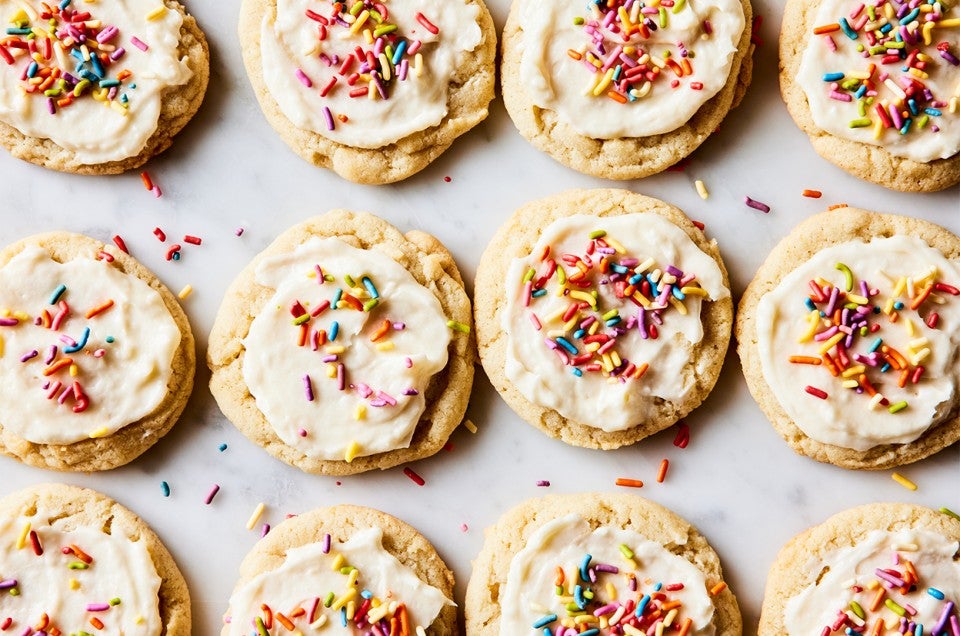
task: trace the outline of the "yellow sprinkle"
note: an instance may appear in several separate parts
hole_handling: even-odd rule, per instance
[[[359,577],[360,571],[357,569],[352,569],[348,576],[348,586],[352,587],[356,586]]]
[[[415,56],[414,67],[415,75],[418,77],[422,76],[423,62],[422,54],[418,52]]]
[[[682,315],[687,315],[688,313],[687,309],[684,304],[671,295],[669,299],[670,304]]]
[[[326,614],[321,614],[315,622],[310,625],[311,629],[317,630],[325,625],[327,618]]]
[[[672,624],[678,613],[678,611],[675,607],[668,612],[668,613],[664,619],[663,624],[665,628],[670,626]]]
[[[342,345],[330,345],[325,348],[325,352],[329,354],[340,354],[345,352],[345,347]]]
[[[863,305],[869,302],[867,298],[860,295],[848,293],[846,297],[849,300],[859,305]]]
[[[865,372],[865,365],[858,365],[849,368],[842,372],[842,377],[847,378],[858,376],[860,374]]]
[[[135,623],[139,625],[143,624],[145,621],[144,617],[140,615],[137,615],[135,619]]]
[[[396,347],[392,341],[388,341],[386,342],[381,342],[376,345],[376,349],[379,351],[389,351],[394,349]]]
[[[798,342],[802,343],[811,340],[814,336],[819,325],[819,311],[813,310],[808,315],[807,320],[809,324],[807,331],[798,338]]]
[[[941,20],[936,23],[937,28],[941,28],[960,27],[960,18],[952,18]]]
[[[603,94],[611,84],[615,70],[614,68],[609,68],[592,92],[594,96],[599,96]]]
[[[819,352],[822,355],[829,352],[836,344],[847,336],[843,332],[836,334],[825,342],[820,348]]]
[[[356,610],[355,602],[350,600],[347,604],[345,613],[347,621],[351,621],[354,617]],[[355,569],[354,572],[358,572]]]
[[[80,584],[78,580],[72,577],[69,581],[69,585],[71,590],[77,590],[80,588]]]
[[[345,562],[345,559],[342,554],[336,554],[331,564],[331,570],[338,570],[342,567]]]
[[[360,450],[360,446],[358,442],[354,441],[353,440],[345,452],[344,459],[348,464],[359,454]]]
[[[633,298],[639,302],[644,308],[648,308],[651,306],[651,302],[646,298],[638,292],[634,292]],[[592,324],[598,324],[598,321]]]
[[[19,550],[25,548],[26,544],[27,537],[31,529],[31,525],[28,521],[23,528],[20,534],[16,543],[16,548]]]
[[[905,477],[895,471],[891,476],[893,480],[905,488],[912,491],[916,491],[918,489],[917,485]]]
[[[327,378],[337,378],[337,367],[334,363],[327,364]]]
[[[596,298],[592,295],[586,292],[578,290],[574,290],[569,293],[569,297],[576,299],[581,300],[590,304],[590,306],[595,308],[597,304]]]
[[[847,380],[842,382],[842,387],[849,389],[856,389],[859,385],[859,381],[850,379],[852,380]]]
[[[381,53],[378,58],[380,62],[384,81],[390,81],[392,75],[391,70],[392,67],[385,53]]]
[[[471,420],[467,419],[463,423],[464,427],[472,434],[476,434],[478,431],[477,427]]]
[[[192,285],[188,284],[182,288],[178,294],[178,298],[182,300],[187,298],[193,291]]]
[[[359,15],[356,20],[350,28],[350,32],[355,34],[359,32],[360,29],[366,21],[369,18],[370,14],[368,10],[363,10]]]
[[[265,509],[265,503],[261,502],[256,507],[248,520],[246,524],[246,530],[252,530],[259,520],[263,513]]]
[[[626,250],[623,245],[614,239],[608,236],[606,236],[602,239],[619,254],[625,254]]]
[[[366,409],[366,405],[362,404],[358,404],[355,413],[355,418],[358,422],[366,419],[366,415],[367,411]]]
[[[682,287],[680,291],[686,296],[692,296],[705,298],[709,298],[709,293],[704,289],[700,287],[686,286]]]
[[[330,609],[335,612],[339,611],[343,607],[358,594],[356,588],[350,588],[342,595],[332,604]]]
[[[167,10],[166,5],[161,5],[146,15],[147,20],[154,21],[162,17],[166,14]]]
[[[89,435],[90,438],[93,439],[104,437],[108,434],[108,429],[104,426],[92,431]]]
[[[2,336],[0,336],[0,358],[2,358],[4,354],[4,340]]]
[[[705,185],[702,180],[695,180],[695,187],[700,197],[704,200],[708,199],[709,195]]]

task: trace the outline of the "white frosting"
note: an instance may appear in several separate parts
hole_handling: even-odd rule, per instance
[[[442,307],[431,291],[419,284],[407,270],[378,249],[360,250],[334,238],[313,238],[290,253],[262,260],[255,273],[257,283],[276,291],[254,318],[244,344],[243,377],[259,408],[280,439],[311,457],[342,460],[353,444],[357,457],[408,447],[425,406],[424,391],[432,376],[444,368],[448,360],[447,347],[451,338]],[[380,294],[380,303],[371,311],[329,308],[310,321],[311,334],[323,330],[330,334],[335,321],[339,324],[337,340],[314,350],[309,340],[305,346],[297,346],[299,328],[292,325],[291,305],[299,300],[309,313],[325,301],[332,301],[338,288],[366,302],[369,297],[360,280],[368,275]],[[393,328],[376,342],[370,341],[385,320],[406,326],[401,330]],[[340,362],[344,366],[345,388],[340,390],[338,380],[327,375]],[[316,265],[336,279],[319,286],[315,271]],[[303,377],[309,374],[315,400],[307,401]],[[397,401],[395,405],[378,403],[380,391]],[[349,289],[343,276],[352,276],[360,288]],[[325,356],[339,356],[335,362],[323,362]],[[358,408],[366,412],[362,419],[357,419]],[[373,391],[368,397],[362,384]]]
[[[328,19],[333,13],[331,0],[278,0],[276,16],[264,15],[260,37],[263,76],[269,90],[285,116],[297,127],[320,134],[334,141],[358,148],[379,148],[440,123],[446,115],[449,83],[466,55],[477,47],[483,38],[479,23],[480,5],[461,0],[384,0],[383,4],[389,12],[386,22],[400,27],[387,38],[398,36],[413,44],[421,41],[422,69],[420,75],[413,69],[417,56],[404,56],[410,67],[405,79],[398,79],[399,65],[392,72],[394,76],[386,90],[388,98],[350,98],[350,91],[369,86],[362,78],[353,85],[347,84],[350,75],[361,70],[355,57],[347,73],[340,74],[342,62],[360,46],[366,51],[375,49],[359,34],[351,34],[350,27],[334,24],[323,27],[327,32],[325,39],[317,39],[321,23],[306,17],[307,9]],[[416,19],[418,11],[439,30],[435,35]],[[321,92],[334,76],[338,83],[324,97]],[[336,118],[334,130],[329,129],[325,108]],[[360,30],[372,30],[376,27],[371,18]],[[296,73],[298,68],[310,81],[309,88]],[[338,116],[347,116],[345,124]]]
[[[40,511],[31,518],[0,518],[0,535],[3,545],[0,555],[0,581],[16,580],[18,595],[11,595],[8,590],[0,590],[0,616],[13,618],[9,633],[22,634],[26,626],[36,626],[44,614],[64,635],[83,632],[100,633],[89,622],[93,617],[103,622],[103,633],[143,636],[159,636],[162,631],[158,594],[161,581],[143,539],[119,533],[115,524],[110,535],[98,528],[87,526],[73,527],[72,522],[48,511]],[[17,548],[18,538],[27,522],[37,534],[44,554],[36,556],[29,539],[22,548]],[[84,563],[75,553],[63,554],[62,549],[75,545],[92,560],[84,570],[75,566]],[[105,610],[89,611],[88,606],[108,604],[115,599],[121,601]],[[76,581],[75,590],[70,581]]]
[[[821,35],[810,34],[796,79],[806,95],[815,124],[821,129],[839,137],[866,144],[882,146],[893,155],[921,162],[951,157],[960,150],[960,116],[955,103],[960,93],[960,67],[954,66],[940,55],[936,45],[942,42],[949,43],[951,55],[960,56],[960,28],[933,28],[930,44],[923,44],[922,35],[927,13],[907,26],[910,31],[917,29],[921,40],[918,47],[907,44],[906,51],[917,49],[929,57],[924,71],[929,77],[919,78],[903,72],[904,63],[882,64],[886,49],[872,56],[857,49],[874,47],[863,29],[855,42],[842,31]],[[930,89],[935,99],[944,102],[934,107],[943,115],[931,117],[923,130],[917,130],[920,116],[911,116],[913,122],[908,133],[902,136],[894,127],[883,129],[878,139],[873,125],[880,120],[875,110],[878,103],[885,106],[898,105],[901,112],[908,112],[902,97],[891,90],[885,81],[887,72],[891,82],[903,88],[900,79],[912,77]],[[826,74],[843,73],[845,82],[855,73],[867,74],[872,64],[879,69],[873,76],[873,97],[864,114],[859,113],[856,96],[851,103],[831,98],[831,82],[823,80]],[[821,0],[812,25],[819,26],[835,24],[843,17],[853,26],[868,16],[865,10],[858,19],[851,18],[851,12],[861,5],[858,0]],[[946,18],[960,19],[960,6],[938,2]],[[893,26],[895,33],[901,25],[895,16],[890,20],[880,9],[875,29],[886,23]],[[874,123],[864,127],[850,128],[850,122],[866,116]],[[836,45],[836,53],[830,49],[828,38]],[[932,104],[921,102],[920,110]],[[851,95],[854,91],[840,91]]]
[[[639,366],[646,362],[650,369],[639,379],[621,381],[600,373],[585,372],[581,378],[572,375],[573,367],[558,360],[557,354],[545,345],[545,339],[564,327],[562,318],[548,320],[573,302],[569,296],[557,296],[558,282],[556,275],[547,284],[547,293],[525,306],[524,277],[529,268],[536,268],[539,276],[545,271],[539,258],[545,247],[550,246],[551,254],[569,275],[578,269],[562,264],[562,254],[582,255],[593,230],[604,230],[627,250],[624,257],[655,258],[657,269],[672,265],[695,276],[713,301],[730,296],[716,262],[699,248],[681,229],[657,214],[637,214],[599,218],[591,215],[577,215],[557,220],[544,229],[530,255],[511,262],[505,283],[506,304],[501,313],[501,325],[508,335],[505,370],[507,377],[528,400],[578,422],[607,431],[625,430],[645,421],[660,400],[681,400],[695,383],[694,370],[702,367],[702,362],[690,360],[691,346],[702,340],[701,299],[690,294],[684,302],[689,314],[683,315],[671,305],[664,311],[658,339],[644,338],[635,326],[619,337],[615,349],[620,357]],[[637,316],[639,308],[628,300],[616,297],[614,284],[600,285],[598,310],[581,313],[580,320],[619,308],[623,321],[618,327],[626,326]],[[564,336],[583,353],[586,346],[569,331]],[[543,326],[538,332],[530,316],[535,314]],[[591,278],[595,283],[606,278],[594,272]],[[608,327],[597,333],[612,333]]]
[[[739,0],[687,0],[678,14],[666,9],[668,27],[651,31],[647,39],[639,32],[631,35],[626,45],[622,35],[601,27],[605,49],[604,62],[619,45],[638,47],[654,57],[655,61],[644,61],[649,66],[664,64],[665,53],[682,62],[680,42],[690,51],[693,74],[679,78],[668,67],[653,81],[650,92],[625,105],[610,99],[604,90],[598,97],[593,94],[596,79],[604,76],[585,67],[586,61],[573,59],[567,52],[599,51],[582,26],[574,25],[574,19],[597,20],[582,0],[527,0],[520,5],[519,24],[522,31],[520,79],[526,93],[536,106],[556,111],[560,120],[585,136],[600,139],[650,136],[670,132],[685,124],[703,104],[719,92],[727,82],[745,24],[743,8]],[[704,21],[709,21],[713,34],[707,35],[703,27]],[[700,91],[690,87],[692,82],[703,84]],[[655,13],[651,17],[659,27],[660,16]],[[678,88],[671,87],[671,80],[679,79]],[[620,62],[624,72],[631,67]],[[643,82],[634,84],[639,90]]]
[[[159,294],[141,279],[126,274],[105,262],[82,257],[58,264],[40,247],[28,246],[0,270],[0,312],[12,312],[12,316],[21,315],[18,325],[0,327],[3,349],[0,359],[0,420],[5,430],[31,442],[41,444],[71,444],[92,436],[107,436],[151,413],[167,395],[173,360],[181,339],[181,333]],[[71,310],[57,331],[34,323],[44,310],[54,317],[60,309],[48,301],[60,284],[67,286],[60,298]],[[77,381],[88,400],[87,408],[76,413],[77,401],[72,394],[61,404],[58,397]],[[68,356],[79,371],[74,377],[67,366],[45,377],[44,370]],[[81,342],[85,328],[91,329],[86,346],[78,352],[65,351],[71,345],[60,338]],[[48,399],[49,389],[42,388],[49,382],[60,382],[64,387],[55,398]],[[113,306],[87,320],[85,313],[113,299]],[[58,346],[56,358],[49,364],[50,346]],[[37,355],[21,363],[21,357],[35,351]]]
[[[887,589],[886,596],[902,607],[912,606],[917,614],[907,617],[911,622],[924,625],[923,634],[931,634],[940,619],[945,602],[960,602],[960,564],[954,559],[959,547],[958,542],[926,530],[905,530],[894,532],[875,530],[854,545],[834,551],[809,566],[810,578],[820,577],[786,603],[784,622],[789,636],[806,636],[820,633],[825,626],[834,624],[840,611],[855,617],[850,601],[857,602],[865,612],[868,628],[879,618],[886,620],[886,630],[898,630],[899,618],[883,604],[877,612],[868,611],[876,594],[877,582],[884,583],[875,573],[877,569],[891,569],[903,575],[905,568],[901,561],[907,560],[912,563],[921,580],[914,591],[903,594],[899,588]],[[926,591],[932,586],[944,594],[945,600],[938,600]],[[894,553],[899,554],[901,564],[893,560]],[[863,588],[859,593],[854,586]],[[949,627],[942,634],[949,634]]]
[[[548,522],[531,535],[524,546],[511,561],[506,584],[500,595],[500,636],[540,636],[544,630],[532,625],[546,615],[555,614],[561,621],[568,616],[567,605],[576,585],[594,590],[595,602],[586,606],[589,613],[609,603],[639,603],[644,596],[652,593],[657,582],[666,585],[682,583],[684,589],[664,592],[670,599],[681,601],[679,618],[674,620],[677,628],[685,617],[693,620],[689,633],[705,636],[715,634],[713,622],[714,607],[708,594],[705,576],[695,565],[634,531],[607,526],[591,529],[590,524],[575,513]],[[619,568],[617,573],[597,572],[597,584],[580,579],[579,570],[585,555],[591,555],[590,565],[605,564]],[[564,596],[556,594],[557,567],[564,571]],[[628,561],[620,547],[625,545],[633,554],[633,561]],[[635,592],[628,587],[631,575],[638,584]],[[611,598],[608,583],[616,590],[616,598]],[[624,613],[623,623],[634,615]],[[677,543],[683,544],[685,537],[676,537]],[[558,622],[550,626],[556,634]],[[611,613],[603,616],[610,621]]]
[[[757,337],[764,378],[788,416],[808,436],[817,441],[860,451],[884,444],[910,443],[946,416],[957,401],[956,392],[960,375],[957,356],[960,349],[960,302],[952,296],[936,293],[947,300],[943,305],[929,299],[918,312],[910,310],[906,293],[899,299],[906,304],[897,323],[891,323],[886,315],[870,315],[870,321],[882,326],[878,332],[859,338],[848,355],[867,354],[877,336],[909,359],[911,341],[926,337],[931,354],[921,362],[925,370],[917,385],[910,382],[902,389],[898,387],[899,372],[893,369],[884,374],[868,366],[866,372],[871,384],[893,404],[906,400],[909,407],[894,414],[882,405],[870,410],[870,397],[841,386],[841,378],[833,378],[824,365],[792,364],[787,359],[794,355],[819,357],[824,341],[797,342],[808,329],[810,310],[803,302],[811,291],[807,283],[820,277],[845,290],[845,276],[834,267],[839,261],[850,267],[856,281],[865,280],[881,293],[870,300],[883,308],[895,287],[880,271],[898,280],[901,276],[919,278],[933,266],[940,272],[938,280],[951,284],[960,281],[960,268],[917,237],[899,235],[889,238],[876,238],[867,243],[857,240],[823,249],[784,277],[775,289],[762,296],[757,309]],[[923,320],[933,310],[940,315],[938,329],[930,329]],[[826,391],[829,399],[822,400],[803,391],[807,385]],[[910,336],[906,324],[909,319],[917,332]],[[858,282],[854,294],[860,294]]]
[[[119,33],[101,48],[105,53],[121,47],[127,52],[107,69],[108,79],[115,79],[121,70],[129,70],[133,75],[123,83],[113,109],[108,102],[96,100],[88,91],[68,107],[58,108],[55,115],[50,114],[46,97],[41,94],[26,94],[21,80],[32,60],[25,55],[17,57],[15,65],[8,65],[0,58],[0,119],[30,137],[45,138],[73,152],[80,163],[95,164],[121,160],[137,155],[156,131],[162,106],[161,94],[166,88],[185,84],[193,76],[187,61],[178,56],[182,15],[170,9],[152,21],[146,16],[163,4],[157,0],[115,0],[95,2],[75,0],[70,8],[80,11],[90,11],[92,20],[119,28]],[[0,0],[0,18],[8,27],[10,18],[25,5],[39,11],[39,3],[32,0]],[[44,66],[54,65],[71,74],[75,73],[76,60],[67,52],[59,51],[54,40],[54,59],[45,61]],[[144,53],[130,41],[134,36],[150,47]],[[34,28],[45,28],[45,22],[39,18],[31,23]],[[121,108],[121,95],[127,95],[129,108]]]
[[[260,609],[263,604],[290,617],[296,608],[304,609],[303,617],[292,619],[298,628],[306,634],[315,602],[320,601],[312,618],[333,626],[327,631],[360,635],[368,633],[351,620],[345,629],[340,628],[341,620],[339,607],[326,608],[323,602],[328,593],[333,593],[338,601],[351,589],[357,590],[350,603],[358,610],[364,600],[363,593],[368,593],[382,605],[404,604],[411,626],[429,627],[444,607],[454,605],[440,590],[422,581],[416,573],[399,561],[382,547],[383,531],[376,526],[356,532],[346,543],[334,545],[329,554],[323,554],[323,543],[312,543],[288,550],[281,566],[256,576],[233,593],[228,611],[229,621],[225,636],[244,636],[252,632],[255,618],[262,615]],[[338,554],[345,558],[343,565],[360,571],[355,585],[350,585],[349,576],[332,567]]]

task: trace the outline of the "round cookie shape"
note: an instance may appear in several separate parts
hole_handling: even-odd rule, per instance
[[[693,152],[716,130],[727,113],[742,100],[752,75],[751,10],[749,0],[692,0],[658,8],[622,0],[597,6],[569,0],[514,0],[503,33],[501,79],[505,105],[519,132],[537,148],[574,170],[599,177],[622,180],[640,178],[665,170]]]
[[[285,633],[281,626],[289,630],[324,629],[323,625],[341,624],[340,609],[352,604],[355,608],[345,628],[348,633],[368,633],[374,624],[385,633],[418,633],[421,627],[430,636],[455,636],[459,635],[456,606],[453,601],[454,576],[428,540],[411,526],[383,512],[353,504],[318,509],[287,519],[257,543],[241,564],[239,578],[232,595],[221,636],[243,636],[262,626],[267,634]],[[397,624],[398,632],[390,630],[393,623]]]
[[[188,636],[191,632],[191,605],[187,585],[174,560],[155,533],[137,515],[106,496],[91,490],[62,484],[44,484],[24,489],[0,499],[0,533],[3,547],[0,551],[0,569],[3,573],[0,612],[10,633],[35,632],[73,634],[95,630],[116,633],[168,636]]]
[[[960,7],[922,3],[898,6],[872,1],[863,4],[850,0],[787,0],[780,42],[780,91],[794,121],[808,135],[817,153],[850,174],[891,189],[909,192],[940,191],[960,182],[960,113],[957,109],[960,80],[960,36],[952,26],[960,17]]]
[[[176,0],[104,0],[95,4],[71,3],[65,5],[1,0],[0,13],[7,22],[6,37],[0,39],[0,143],[16,157],[50,169],[81,174],[118,174],[138,167],[170,146],[175,135],[187,124],[201,106],[209,78],[209,49],[204,35],[193,17]],[[38,50],[34,59],[28,55],[30,45]]]
[[[917,461],[935,453],[960,439],[957,398],[957,359],[960,354],[960,299],[955,285],[960,274],[960,239],[943,228],[923,220],[843,208],[818,214],[797,226],[770,254],[741,298],[736,327],[739,354],[750,391],[776,430],[797,453],[850,469],[885,469]]]
[[[715,384],[728,346],[733,317],[728,279],[718,249],[679,209],[657,200],[623,190],[574,190],[522,206],[499,230],[482,256],[476,280],[475,313],[480,359],[496,390],[524,420],[565,443],[590,448],[610,449],[632,444],[671,425],[701,403]]]
[[[330,169],[351,182],[382,185],[405,179],[426,167],[462,135],[485,119],[494,94],[496,34],[492,18],[482,0],[385,0],[348,6],[327,0],[318,3],[301,0],[243,0],[239,29],[246,69],[263,112],[274,129],[294,152],[314,165]]]
[[[719,558],[703,536],[690,524],[666,508],[636,496],[602,493],[588,493],[529,500],[507,512],[496,524],[486,530],[484,547],[473,563],[473,572],[466,592],[466,633],[471,636],[534,636],[548,626],[554,634],[577,632],[566,630],[567,603],[571,601],[604,622],[590,626],[601,636],[616,633],[608,628],[628,624],[642,632],[669,618],[674,627],[694,635],[736,636],[742,633],[742,620],[736,598],[724,582]],[[610,585],[617,590],[616,598],[610,598]],[[563,595],[558,597],[557,586],[565,587]]]
[[[152,273],[120,249],[82,235],[55,231],[25,238],[0,251],[0,334],[2,341],[0,399],[0,451],[29,465],[67,471],[95,471],[112,469],[132,461],[163,437],[175,425],[192,391],[195,366],[195,344],[187,317],[174,296]]]
[[[759,636],[792,635],[819,633],[828,627],[838,634],[849,628],[865,634],[896,632],[922,624],[924,634],[947,634],[960,628],[956,606],[960,601],[960,522],[946,514],[920,506],[906,504],[876,503],[845,510],[795,537],[782,548],[768,575],[758,631]]]
[[[309,473],[343,475],[388,468],[438,452],[462,420],[472,385],[474,360],[470,303],[452,255],[434,237],[418,231],[404,233],[372,214],[335,210],[288,229],[251,262],[228,289],[211,333],[207,359],[212,372],[210,387],[222,411],[246,436],[278,458]]]

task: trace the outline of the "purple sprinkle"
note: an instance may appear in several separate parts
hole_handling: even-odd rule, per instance
[[[136,47],[140,50],[146,52],[150,47],[144,42],[135,36],[132,36],[130,42]]]
[[[960,60],[949,51],[947,50],[941,50],[940,53],[941,57],[948,61],[951,65],[956,66],[960,65]]]
[[[337,371],[338,389],[341,391],[345,390],[346,386],[345,375],[345,369],[343,364],[339,363],[337,366]]]
[[[238,237],[242,236],[242,235],[244,232],[244,228],[242,227],[238,227],[235,231],[235,235]]]
[[[615,566],[607,564],[598,564],[594,566],[596,571],[607,573],[611,573],[615,574],[619,573],[619,569]]]
[[[126,49],[122,47],[118,47],[115,51],[111,53],[109,57],[112,61],[116,61],[123,57],[126,53]]]
[[[58,352],[58,349],[56,345],[51,345],[48,351],[47,355],[44,360],[44,363],[48,365],[51,364],[56,357]]]
[[[547,480],[538,480],[535,484],[539,487],[550,487],[551,483]]]
[[[38,350],[33,350],[20,357],[20,362],[26,362],[31,359],[39,355]]]
[[[220,489],[220,487],[218,484],[214,484],[205,499],[205,504],[210,505]]]
[[[101,44],[107,42],[118,34],[119,30],[116,26],[111,25],[101,31],[96,37],[97,42]]]
[[[394,330],[400,331],[405,329],[406,326],[404,322],[394,322],[392,326]]]
[[[325,554],[329,553],[331,549],[331,539],[332,539],[330,534],[325,534],[323,542],[322,552]]]
[[[414,396],[419,395],[419,391],[413,388],[409,388],[403,391],[403,395],[408,396]]]
[[[51,115],[57,114],[56,113],[56,106],[54,101],[52,97],[47,98],[48,110]]]
[[[86,606],[86,611],[91,612],[101,612],[106,611],[110,609],[110,605],[107,603],[91,603]]]
[[[767,205],[759,201],[755,200],[748,196],[744,197],[745,204],[749,207],[756,209],[764,213],[769,213],[771,208]]]
[[[306,398],[308,402],[314,401],[314,394],[311,380],[308,374],[303,375],[303,381]]]
[[[271,527],[268,523],[264,523],[261,530],[261,535],[260,533],[261,538],[265,537],[270,531]]]
[[[295,69],[295,74],[298,79],[304,86],[308,88],[312,88],[313,84],[312,80],[299,68]]]
[[[679,279],[683,277],[683,272],[677,268],[673,265],[666,266],[666,272]]]
[[[17,579],[9,579],[0,581],[0,590],[4,590],[13,588],[17,587],[18,583]]]
[[[324,106],[323,111],[324,117],[329,131],[333,131],[335,129],[335,125],[331,110],[326,106]]]
[[[334,362],[338,360],[338,355],[334,354],[328,354],[330,355],[323,356],[321,359],[322,362],[327,363]]]

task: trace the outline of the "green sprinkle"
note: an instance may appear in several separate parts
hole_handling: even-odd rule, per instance
[[[71,562],[68,566],[69,569],[74,570],[87,570],[89,566],[85,563],[78,561],[74,561],[76,562]]]
[[[574,25],[575,25],[579,26],[584,24],[585,22],[584,18],[580,17],[575,17],[573,20]]]
[[[872,121],[867,117],[855,119],[850,121],[849,126],[851,128],[859,128],[868,127],[872,125]]]
[[[960,521],[960,515],[950,509],[946,507],[940,507],[940,512],[949,516],[959,521]]]
[[[365,312],[369,312],[379,304],[379,298],[373,298],[363,303],[363,309]]]
[[[849,267],[845,263],[839,262],[835,264],[835,268],[843,273],[845,278],[845,283],[846,291],[849,292],[853,290],[853,286],[854,282],[853,274]]]
[[[340,573],[344,575],[348,575],[357,568],[351,566],[344,566],[339,569]]]
[[[523,279],[523,282],[528,282],[532,280],[536,273],[536,271],[534,268],[530,268],[526,273]]]
[[[892,415],[907,408],[908,404],[906,401],[901,401],[897,403],[890,406],[888,410]]]
[[[613,309],[608,312],[602,315],[602,320],[605,321],[609,320],[617,316],[618,316],[618,311],[617,309]]]
[[[561,285],[565,284],[566,280],[566,275],[565,271],[562,266],[558,265],[557,269],[558,281]]]
[[[659,9],[659,24],[660,28],[667,28],[667,13],[665,8],[661,6]]]
[[[459,332],[467,334],[470,333],[470,326],[453,320],[448,320],[447,325],[449,328]]]
[[[109,600],[109,604],[112,606],[116,606],[121,604],[121,600],[118,596]]]
[[[331,590],[326,596],[324,600],[324,606],[328,608],[331,606],[335,598],[335,594]]]
[[[257,616],[255,621],[257,629],[259,636],[269,636],[269,632],[267,631],[264,623],[261,617]]]
[[[293,322],[294,325],[301,325],[309,321],[311,317],[309,313],[305,313],[300,316],[294,319]]]
[[[906,614],[905,609],[889,598],[885,600],[885,606],[899,616],[903,618]]]
[[[374,37],[379,37],[393,32],[398,30],[398,26],[394,24],[388,24],[379,27],[375,29],[373,33]]]
[[[864,611],[860,604],[855,601],[851,601],[850,607],[854,614],[862,620],[865,620],[866,616]]]
[[[677,0],[677,1],[674,6],[672,12],[675,14],[679,13],[685,6],[686,4],[686,0]]]
[[[619,549],[621,553],[625,558],[629,559],[633,559],[635,555],[633,551],[625,544],[620,544]]]
[[[589,234],[589,238],[592,239],[596,239],[601,238],[607,235],[607,232],[604,230],[595,230]]]
[[[20,592],[18,588],[14,587],[16,588],[11,588],[8,593],[12,596],[19,596]]]
[[[344,276],[344,280],[347,285],[352,288],[356,287],[356,283],[354,279],[348,274]]]

